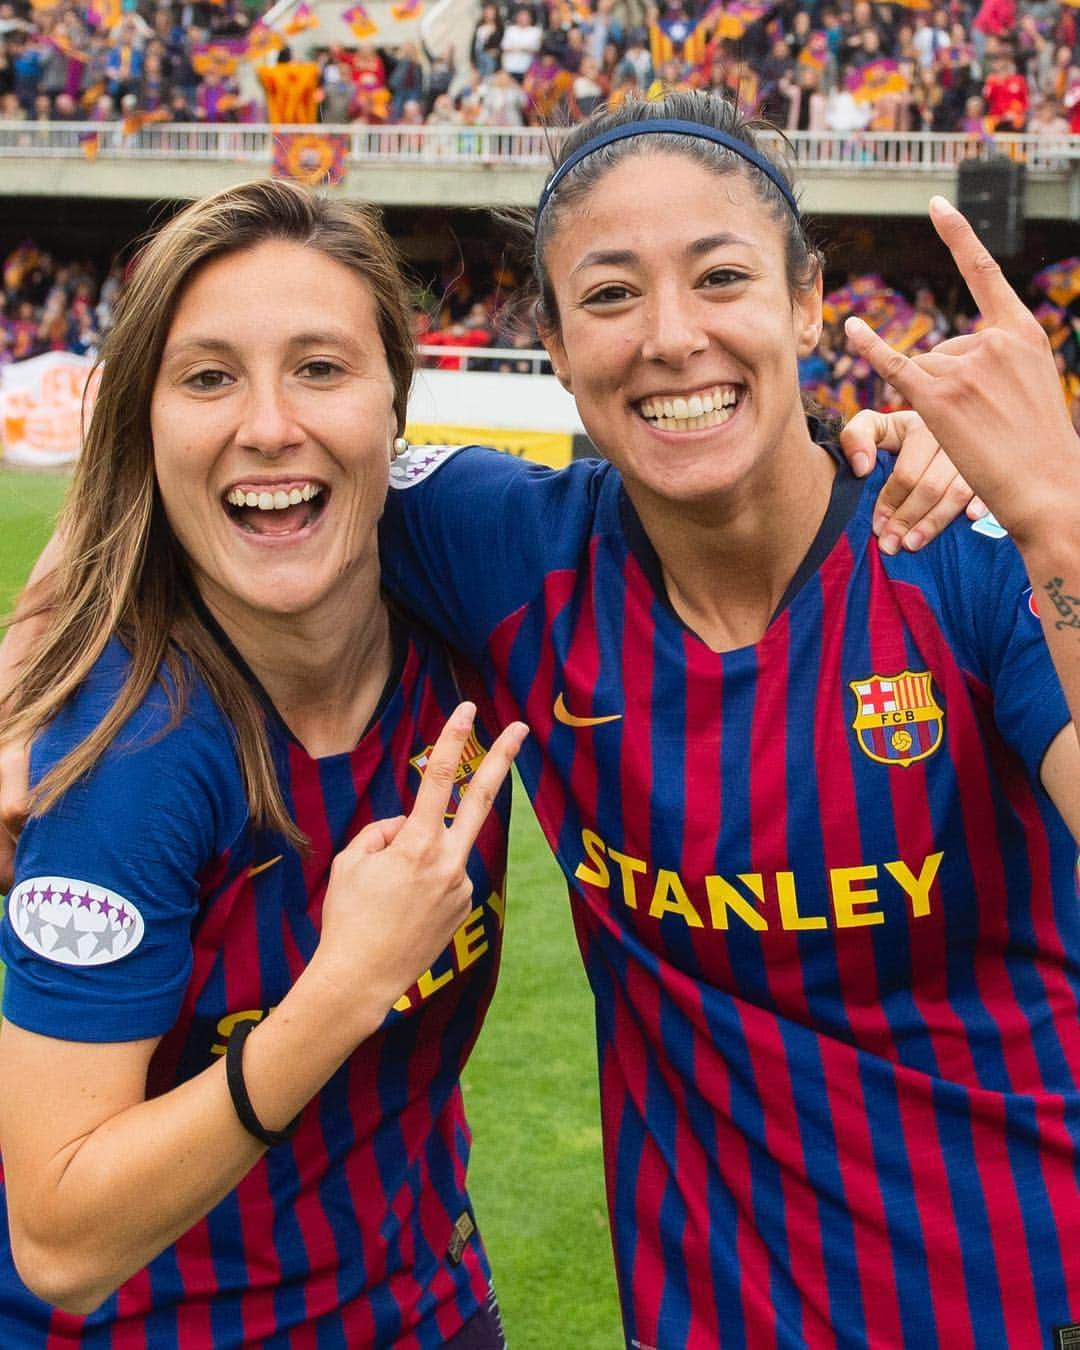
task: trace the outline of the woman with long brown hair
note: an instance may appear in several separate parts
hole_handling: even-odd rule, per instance
[[[503,1342],[465,1178],[469,1144],[458,1079],[493,990],[502,925],[507,799],[502,783],[525,729],[513,725],[491,745],[460,692],[470,678],[382,599],[376,535],[392,459],[399,448],[414,358],[409,309],[394,250],[371,212],[271,180],[224,191],[175,217],[141,253],[106,345],[100,392],[64,516],[64,555],[46,639],[24,668],[5,717],[5,733],[33,737],[33,811],[21,841],[2,939],[6,978],[0,1050],[0,1113],[8,1223],[0,1255],[0,1342],[6,1346],[306,1344],[495,1347]]]

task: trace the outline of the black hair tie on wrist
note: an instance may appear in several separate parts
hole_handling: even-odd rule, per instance
[[[228,1038],[226,1052],[226,1070],[227,1082],[233,1106],[240,1122],[248,1133],[268,1147],[273,1147],[289,1141],[295,1133],[300,1121],[300,1113],[282,1130],[276,1131],[268,1129],[261,1124],[250,1101],[243,1074],[243,1046],[248,1036],[258,1023],[250,1019],[243,1019],[234,1026]]]

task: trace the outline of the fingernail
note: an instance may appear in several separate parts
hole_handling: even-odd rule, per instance
[[[879,543],[880,550],[888,556],[893,556],[899,552],[900,542],[894,533],[889,533],[880,538]]]
[[[852,462],[853,471],[857,477],[862,477],[870,471],[871,465],[871,460],[869,455],[864,452],[859,452],[854,455]]]
[[[925,542],[925,536],[917,529],[909,532],[903,539],[903,547],[908,551],[913,552],[918,550]]]
[[[872,519],[872,530],[876,537],[880,535],[890,519],[889,513],[879,510],[875,510]]]
[[[466,725],[472,722],[475,716],[476,710],[475,704],[471,702],[463,702],[458,708],[455,721],[460,725]]]
[[[949,213],[955,213],[956,209],[948,199],[942,195],[936,193],[930,200],[930,206],[942,212]]]

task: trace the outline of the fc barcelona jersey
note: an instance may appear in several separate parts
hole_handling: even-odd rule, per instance
[[[302,854],[278,833],[252,829],[230,729],[202,683],[194,683],[182,721],[173,726],[165,691],[154,688],[95,769],[23,832],[0,945],[7,971],[3,1014],[22,1028],[59,1039],[106,1042],[162,1037],[149,1067],[148,1096],[163,1092],[217,1061],[238,1021],[262,1019],[285,996],[315,951],[332,858],[367,822],[409,812],[432,744],[462,695],[441,649],[422,635],[397,632],[397,666],[372,724],[351,752],[312,759],[268,708],[271,749],[285,801],[311,848]],[[508,793],[505,788],[469,859],[474,908],[450,945],[304,1109],[292,1142],[269,1150],[221,1203],[85,1320],[49,1308],[26,1291],[12,1265],[6,1224],[0,1225],[0,1347],[9,1350],[169,1350],[395,1347],[426,1350],[451,1338],[486,1301],[490,1275],[465,1186],[470,1139],[458,1080],[492,995],[501,944]],[[128,670],[128,654],[114,641],[82,689],[33,746],[35,779],[85,737],[110,707]],[[485,752],[474,737],[463,761],[450,814]]]
[[[870,527],[886,464],[861,486],[839,465],[830,510],[806,565],[759,643],[717,655],[688,630],[668,604],[657,560],[613,468],[585,460],[557,473],[477,448],[415,449],[394,467],[383,549],[388,583],[479,665],[503,720],[522,717],[533,729],[517,763],[569,884],[576,930],[595,1000],[606,1176],[627,1343],[635,1347],[884,1347],[1043,1350],[1056,1326],[1080,1321],[1080,920],[1073,842],[1038,780],[1040,760],[1069,718],[1018,553],[1000,530],[959,520],[919,555],[882,556]]]

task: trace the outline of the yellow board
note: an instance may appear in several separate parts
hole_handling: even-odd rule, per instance
[[[455,445],[474,444],[490,446],[553,468],[563,468],[572,460],[572,436],[568,433],[438,424],[410,424],[405,428],[408,439],[414,444]]]

